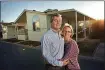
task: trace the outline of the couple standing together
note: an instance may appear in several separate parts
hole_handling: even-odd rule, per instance
[[[78,61],[78,57],[79,51],[78,46],[75,40],[72,39],[73,33],[73,31],[72,26],[68,25],[64,25],[64,28],[63,26],[62,31],[60,35],[60,29],[62,22],[62,16],[59,14],[54,14],[52,17],[51,22],[51,26],[50,30],[47,31],[43,36],[41,40],[41,48],[42,54],[45,60],[45,70],[80,70],[80,67]]]

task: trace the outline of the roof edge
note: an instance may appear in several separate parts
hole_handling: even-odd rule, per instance
[[[62,10],[51,12],[45,13],[49,15],[51,14],[58,13],[66,12],[73,11],[74,11],[78,13],[88,17],[94,20],[97,20],[95,19],[94,18],[87,15],[73,8],[71,9]]]
[[[64,10],[62,10],[51,12],[46,13],[49,14],[60,13],[64,12],[75,11],[75,9],[68,9]]]
[[[22,12],[14,22],[15,24],[16,22],[20,17],[22,14],[26,12],[26,10],[25,8]]]

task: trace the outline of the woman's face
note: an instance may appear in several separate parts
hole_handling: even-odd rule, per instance
[[[72,35],[72,31],[70,27],[64,27],[63,30],[63,36],[66,37],[70,38]]]

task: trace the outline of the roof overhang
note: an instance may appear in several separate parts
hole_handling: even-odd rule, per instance
[[[23,11],[18,17],[15,21],[14,23],[27,23],[26,11],[27,12],[33,13],[46,14],[46,13],[41,12],[34,10],[30,10],[24,9]]]
[[[51,15],[57,13],[63,14],[62,15],[63,17],[73,20],[75,20],[75,12],[77,12],[77,20],[79,21],[80,20],[84,20],[84,16],[85,16],[85,20],[95,20],[95,19],[89,16],[78,11],[74,9],[60,10],[61,11],[48,12],[46,13],[33,10],[25,10],[27,9],[23,10],[23,11],[15,21],[14,23],[27,23],[27,21],[26,12],[37,13],[42,14]]]
[[[79,21],[84,20],[84,16],[85,18],[85,20],[95,20],[95,19],[89,16],[78,11],[74,9],[67,9],[69,10],[64,10],[51,12],[45,13],[48,15],[52,15],[56,13],[58,13],[62,15],[62,17],[67,18],[65,19],[75,20],[76,18],[75,12],[76,13],[77,11],[77,20]]]
[[[17,23],[16,26],[20,26],[25,27],[26,24],[22,23]]]

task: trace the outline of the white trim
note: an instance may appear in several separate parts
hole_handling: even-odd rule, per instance
[[[46,15],[46,13],[38,11],[28,10],[26,10],[26,12],[35,13],[43,14]]]
[[[77,11],[75,11],[75,15],[76,25],[76,41],[78,41],[78,27],[77,16]]]
[[[84,36],[86,39],[86,30],[85,27],[86,29],[86,24],[85,17],[84,15]]]

